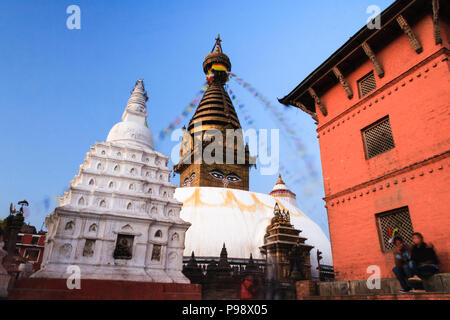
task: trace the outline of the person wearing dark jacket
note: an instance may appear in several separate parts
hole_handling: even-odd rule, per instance
[[[425,243],[422,234],[417,232],[412,234],[412,240],[414,244],[411,249],[411,260],[409,264],[414,276],[410,280],[426,279],[439,272],[439,263],[434,247],[431,243]]]
[[[393,273],[394,273],[402,288],[401,292],[404,293],[411,291],[412,289],[406,280],[413,275],[413,273],[409,266],[410,258],[410,254],[408,246],[404,243],[402,238],[398,236],[394,238],[394,245],[395,247],[394,252],[394,256],[395,266],[393,269]]]

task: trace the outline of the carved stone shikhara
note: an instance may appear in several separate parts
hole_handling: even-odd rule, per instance
[[[368,57],[371,61],[377,74],[379,77],[380,78],[384,77],[385,72],[384,71],[383,67],[379,61],[376,57],[376,56],[367,42],[362,43],[362,45],[364,51]]]
[[[138,79],[121,120],[111,129],[106,142],[96,143],[89,151],[79,171],[70,184],[69,190],[60,198],[58,207],[45,219],[48,231],[41,269],[32,277],[41,278],[68,278],[67,267],[73,265],[80,267],[82,279],[100,279],[189,283],[188,279],[181,273],[185,234],[190,225],[179,217],[182,203],[172,198],[176,187],[169,182],[170,170],[167,166],[168,158],[153,149],[153,141],[151,133],[146,124],[146,105],[147,97],[142,80]]]
[[[333,72],[343,87],[349,99],[352,99],[353,97],[353,91],[351,87],[345,79],[340,70],[336,67],[334,67],[333,70]]]
[[[405,18],[401,15],[398,15],[396,19],[399,25],[403,31],[408,37],[410,43],[413,48],[417,53],[421,53],[423,50],[422,46],[419,40],[407,22]]]

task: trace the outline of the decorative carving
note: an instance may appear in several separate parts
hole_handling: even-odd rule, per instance
[[[323,104],[313,88],[308,88],[308,92],[309,92],[311,96],[314,100],[322,114],[325,116],[327,116],[328,113],[326,108]]]
[[[124,232],[130,233],[134,232],[134,231],[130,224],[128,224],[124,225],[121,229],[123,233]]]
[[[93,223],[95,224],[92,224],[89,228],[89,232],[96,232],[97,230],[97,224]]]
[[[303,111],[308,114],[317,122],[318,120],[316,113],[313,112],[307,109],[301,102],[295,101],[289,101],[289,105],[290,104],[297,107]]]
[[[156,245],[153,245],[152,255],[151,260],[154,261],[160,261],[161,255],[161,245],[154,244]]]
[[[384,77],[385,72],[380,62],[379,62],[371,48],[367,42],[362,43],[362,45],[364,51],[368,57],[371,61],[377,74],[379,77],[380,78]]]
[[[66,223],[65,228],[66,231],[72,231],[74,227],[74,222],[72,221],[70,221]]]
[[[408,37],[409,41],[413,48],[417,53],[421,53],[423,50],[422,46],[419,40],[407,22],[405,18],[401,15],[398,15],[396,19],[399,25],[403,31]]]
[[[337,67],[333,67],[333,72],[343,87],[349,99],[352,99],[353,95],[353,92],[351,86],[349,85],[340,71]]]
[[[67,259],[70,258],[71,253],[72,249],[72,245],[68,243],[67,243],[63,245],[59,248],[59,255],[62,257]]]
[[[272,224],[277,223],[285,223],[289,224],[290,222],[290,216],[289,211],[282,210],[280,209],[278,204],[276,202],[274,209],[274,216],[271,221]]]
[[[434,35],[435,43],[436,45],[441,44],[442,44],[442,40],[439,23],[439,0],[432,0],[432,11],[433,9],[432,15],[433,23]]]
[[[88,257],[92,257],[94,253],[95,240],[90,239],[86,239],[85,245],[83,251],[83,256]]]
[[[174,241],[178,241],[179,240],[179,236],[178,233],[174,233],[172,236],[171,240]]]
[[[84,206],[85,205],[85,201],[83,197],[81,197],[78,202],[79,207],[80,206]]]

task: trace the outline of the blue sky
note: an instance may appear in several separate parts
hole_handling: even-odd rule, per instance
[[[329,233],[324,204],[319,148],[313,120],[301,111],[278,104],[277,98],[284,96],[365,24],[368,16],[365,8],[374,4],[384,9],[394,1],[383,0],[261,1],[139,1],[87,0],[83,1],[43,0],[0,0],[0,104],[1,116],[0,219],[9,213],[9,203],[26,199],[31,203],[28,221],[40,228],[46,216],[55,206],[54,198],[66,189],[89,149],[97,141],[104,141],[111,127],[119,121],[134,83],[140,76],[144,79],[149,96],[148,108],[150,129],[155,137],[177,117],[195,96],[205,79],[202,69],[203,58],[210,52],[217,34],[221,34],[223,51],[231,58],[232,71],[249,83],[281,110],[289,125],[294,128],[306,152],[304,157],[296,157],[288,136],[281,134],[280,159],[289,172],[284,182],[297,194],[299,207]],[[266,107],[232,80],[229,84],[258,128],[281,128]],[[262,176],[254,169],[250,178],[250,191],[269,193],[277,176]],[[81,30],[68,30],[66,8],[73,3],[81,8]],[[166,138],[155,145],[158,150],[168,155],[175,143]],[[243,111],[236,108],[244,129],[248,126],[243,118]],[[319,174],[317,179],[312,178],[309,165]],[[178,176],[172,181],[178,185]]]

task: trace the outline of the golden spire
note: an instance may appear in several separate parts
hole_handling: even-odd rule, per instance
[[[276,184],[285,184],[281,176],[281,174],[279,174],[278,181],[277,180]]]
[[[210,51],[213,52],[214,52],[214,48],[216,53],[223,53],[222,50],[221,44],[222,40],[220,39],[220,35],[219,33],[216,39],[215,39],[216,41],[212,50]]]

